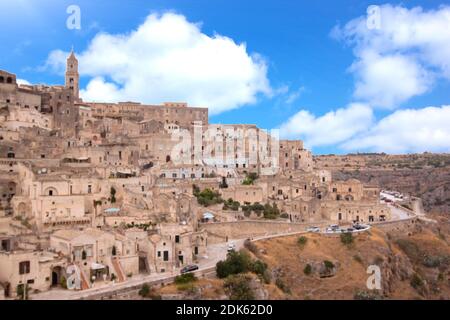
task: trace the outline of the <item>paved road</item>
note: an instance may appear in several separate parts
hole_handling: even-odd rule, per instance
[[[146,283],[149,283],[161,280],[169,279],[181,273],[179,268],[170,272],[160,273],[156,273],[148,275],[137,275],[125,282],[118,283],[114,283],[109,282],[105,283],[100,282],[95,284],[93,288],[81,291],[75,291],[58,288],[52,289],[48,291],[36,294],[30,294],[30,298],[34,300],[74,300],[88,297],[89,296],[102,293],[106,294],[111,291],[128,288]],[[220,243],[222,244],[209,245],[207,251],[207,256],[201,258],[198,264],[199,268],[199,272],[213,268],[217,262],[226,258],[228,243]],[[245,240],[241,239],[239,240],[231,240],[229,241],[235,243],[237,250],[241,249]]]

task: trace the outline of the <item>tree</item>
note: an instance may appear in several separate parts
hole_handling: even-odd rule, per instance
[[[310,264],[306,264],[305,269],[304,267],[304,271],[303,269],[305,275],[310,275],[312,272],[312,268]]]
[[[248,173],[242,183],[244,185],[253,185],[255,180],[258,179],[258,174],[253,172],[249,173]]]
[[[349,245],[353,243],[353,237],[352,233],[348,232],[340,235],[341,242],[345,245]]]
[[[224,284],[224,288],[231,300],[255,300],[255,295],[250,285],[251,279],[248,275],[233,275],[225,280]]]
[[[216,273],[219,278],[225,278],[230,275],[247,272],[251,270],[251,259],[249,255],[244,251],[235,252],[237,251],[232,251],[228,253],[226,260],[219,261],[216,265]]]
[[[302,236],[298,238],[297,242],[302,249],[306,244],[308,240],[305,236]]]

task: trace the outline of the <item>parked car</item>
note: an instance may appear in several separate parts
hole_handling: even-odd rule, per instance
[[[229,243],[228,246],[227,250],[228,252],[232,251],[236,249],[236,245],[233,243]]]
[[[194,271],[199,269],[198,265],[194,265],[194,264],[192,265],[188,265],[182,268],[181,270],[181,274],[182,274]]]
[[[307,232],[311,232],[316,233],[320,232],[320,229],[321,228],[312,226],[307,228]]]

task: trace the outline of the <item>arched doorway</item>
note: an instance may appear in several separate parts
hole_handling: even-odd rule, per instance
[[[354,199],[355,198],[351,195],[346,195],[345,198],[346,201],[353,201]]]
[[[51,285],[52,287],[56,287],[60,285],[63,277],[63,271],[62,267],[58,266],[57,266],[53,268],[52,267],[51,278]]]
[[[48,187],[44,192],[44,195],[53,196],[58,195],[58,193],[56,189],[52,187]]]

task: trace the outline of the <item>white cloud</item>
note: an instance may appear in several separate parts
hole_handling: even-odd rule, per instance
[[[450,152],[450,106],[434,107],[428,107],[420,109],[410,109],[398,110],[376,122],[371,108],[363,104],[350,104],[349,106],[332,111],[320,116],[316,116],[305,110],[301,110],[280,127],[280,134],[281,138],[303,139],[308,148],[337,145],[339,149],[349,152],[378,152],[395,153],[436,152]]]
[[[216,34],[209,36],[201,32],[200,25],[188,22],[184,16],[174,13],[150,14],[143,24],[128,34],[115,34],[99,33],[91,41],[86,51],[78,55],[81,75],[94,77],[80,94],[84,100],[99,101],[138,101],[148,103],[158,103],[166,101],[185,101],[194,106],[208,106],[212,115],[247,104],[255,103],[259,93],[270,97],[273,93],[267,78],[267,66],[265,60],[258,54],[248,54],[245,43],[237,44],[230,38]],[[49,55],[46,65],[59,71],[64,67],[67,53],[57,50]]]
[[[21,84],[25,85],[29,85],[32,84],[28,81],[24,79],[16,79],[16,81],[18,85],[23,85]]]
[[[345,108],[341,108],[335,111],[331,111],[323,115],[318,117],[305,110],[300,111],[292,117],[280,127],[280,136],[284,138],[300,138],[304,140],[307,147],[310,148],[318,146],[327,146],[343,142],[364,131],[369,127],[373,120],[373,116],[371,108],[363,104],[353,103]]]
[[[389,115],[382,119],[374,126],[366,132],[359,135],[342,144],[341,147],[346,150],[367,150],[371,151],[392,153],[433,152],[450,152],[450,106],[443,106],[441,107],[428,107],[421,109],[411,109],[399,110]]]
[[[305,88],[306,87],[302,86],[295,91],[289,94],[287,98],[286,97],[286,102],[287,104],[291,104],[297,100],[305,90]]]
[[[442,6],[436,10],[425,11],[419,7],[408,9],[400,6],[384,5],[379,7],[380,11],[381,24],[379,29],[371,29],[367,27],[366,16],[349,21],[344,27],[335,27],[331,35],[344,40],[353,47],[356,60],[349,70],[356,75],[355,96],[377,107],[393,108],[413,97],[424,93],[431,89],[435,78],[443,78],[450,79],[450,7]]]

